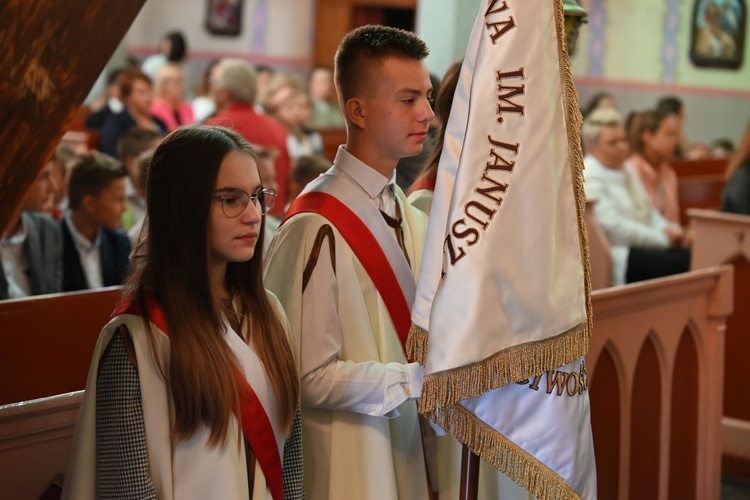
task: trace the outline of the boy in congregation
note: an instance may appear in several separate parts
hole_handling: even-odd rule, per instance
[[[61,222],[63,237],[63,291],[73,291],[121,284],[126,274],[131,244],[126,234],[119,229],[121,218],[125,210],[125,179],[127,172],[119,162],[103,154],[93,153],[82,156],[73,168],[69,183],[69,202],[70,212],[66,214]]]
[[[10,220],[0,239],[0,279],[0,300],[60,292],[62,288],[62,236],[58,223],[48,215],[52,212],[54,205],[54,194],[56,183],[52,172],[54,167],[53,162],[49,161],[30,188],[19,210]]]
[[[305,488],[309,499],[427,499],[428,487],[416,403],[421,391],[423,368],[406,360],[405,343],[427,225],[425,214],[411,207],[395,180],[395,168],[399,158],[420,154],[433,113],[429,101],[432,90],[428,71],[423,61],[429,50],[419,38],[406,31],[380,26],[364,26],[345,35],[335,57],[335,79],[341,106],[347,122],[347,143],[339,149],[332,168],[307,186],[291,206],[271,246],[265,284],[283,303],[291,324],[291,344],[298,363],[301,378]]]
[[[135,127],[123,134],[118,144],[118,154],[128,175],[125,179],[126,208],[121,221],[121,228],[125,231],[129,231],[134,225],[142,226],[142,220],[146,214],[146,206],[145,193],[142,188],[141,175],[141,166],[137,160],[143,152],[156,148],[162,140],[161,134],[153,130]]]

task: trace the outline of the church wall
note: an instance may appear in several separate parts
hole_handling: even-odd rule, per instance
[[[698,67],[689,58],[694,0],[665,0],[657,2],[650,0],[582,0],[582,5],[589,11],[589,23],[582,27],[578,50],[572,60],[574,74],[583,106],[596,92],[607,91],[614,95],[622,112],[652,108],[659,97],[669,94],[677,95],[684,101],[687,113],[686,134],[689,140],[697,142],[708,142],[720,137],[727,137],[737,143],[750,119],[750,36],[745,36],[744,63],[738,70]]]
[[[684,100],[687,113],[686,134],[690,141],[709,142],[718,137],[726,137],[738,142],[750,117],[750,32],[745,40],[745,62],[739,70],[697,68],[689,59],[689,48],[694,0],[580,0],[589,13],[589,23],[582,26],[578,49],[572,60],[572,67],[583,105],[597,92],[606,90],[616,97],[621,112],[651,108],[662,95],[675,94]],[[191,81],[197,81],[209,59],[226,56],[239,56],[258,64],[265,64],[304,75],[312,64],[313,54],[315,0],[245,0],[243,14],[243,32],[237,37],[218,37],[210,35],[204,28],[207,1],[157,0],[147,2],[126,37],[125,52],[142,58],[155,51],[160,35],[172,29],[180,29],[187,35],[192,57]],[[441,76],[452,60],[464,52],[479,0],[418,0],[416,30],[432,48],[433,53],[426,62],[432,72]]]

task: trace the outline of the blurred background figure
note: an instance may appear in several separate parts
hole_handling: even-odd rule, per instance
[[[144,60],[141,66],[141,71],[145,74],[153,81],[156,77],[157,70],[161,67],[169,62],[180,65],[183,65],[187,55],[187,43],[185,37],[181,31],[172,31],[165,34],[161,39],[158,46],[159,52],[148,57]]]
[[[653,206],[636,172],[624,164],[630,153],[626,135],[620,116],[615,109],[603,108],[594,111],[584,121],[582,134],[587,153],[584,159],[586,197],[596,200],[593,209],[598,221],[610,244],[612,267],[611,285],[619,285],[689,271],[690,251],[684,247],[685,236],[681,227],[665,219]]]
[[[184,98],[185,86],[181,67],[172,63],[167,63],[157,69],[154,84],[154,93],[155,97],[151,106],[151,115],[161,120],[167,126],[167,132],[170,132],[179,126],[191,124],[195,121],[192,106]]]
[[[725,176],[727,181],[722,193],[721,202],[722,210],[726,212],[750,215],[750,124],[749,122],[739,145],[730,158]]]
[[[333,70],[327,67],[317,66],[311,70],[308,82],[308,90],[312,100],[312,114],[307,124],[311,129],[342,128],[346,127],[344,117],[338,102],[333,80]]]
[[[131,244],[126,234],[119,229],[121,217],[126,208],[125,187],[126,170],[118,161],[99,153],[92,153],[84,156],[74,165],[69,184],[70,212],[66,213],[61,223],[63,238],[63,291],[74,291],[122,284],[126,274]]]
[[[312,106],[310,96],[298,80],[277,74],[272,80],[269,86],[269,92],[263,104],[264,108],[268,114],[278,120],[287,129],[287,148],[292,162],[303,155],[315,155],[323,153],[323,143],[321,135],[307,128],[307,124],[312,114]]]
[[[412,184],[408,191],[410,203],[417,208],[429,215],[433,198],[439,161],[443,150],[445,134],[452,105],[454,95],[458,82],[463,59],[458,59],[448,68],[438,91],[433,105],[435,114],[433,121],[437,123],[439,127],[432,151],[427,162],[425,163],[422,171]]]
[[[404,157],[399,160],[396,169],[396,183],[405,193],[423,170],[435,147],[439,130],[441,124],[436,112],[434,117],[430,122],[426,137],[421,151],[418,155],[410,157]],[[435,99],[441,87],[441,81],[435,74],[429,73],[432,89],[430,104],[434,113],[435,109]]]
[[[192,101],[193,114],[196,121],[201,122],[205,120],[214,114],[216,110],[216,106],[211,93],[211,81],[215,76],[215,70],[220,60],[214,60],[209,63],[204,72],[203,77],[197,88],[196,96]]]
[[[108,118],[112,115],[123,111],[124,107],[121,95],[121,88],[126,77],[127,70],[124,68],[115,68],[108,74],[105,94],[102,98],[94,101],[91,106],[92,112],[86,117],[85,124],[86,128],[96,130],[102,129]]]
[[[588,22],[588,12],[579,4],[577,0],[563,0],[563,4],[565,27],[566,42],[568,55],[572,57],[576,51],[578,39],[580,31],[580,26]]]
[[[669,162],[673,157],[680,137],[679,118],[673,113],[665,113],[654,110],[636,113],[629,118],[627,134],[632,154],[627,163],[638,175],[655,208],[669,221],[675,224],[680,224],[680,213],[677,176]]]
[[[134,166],[138,171],[138,192],[144,201],[143,206],[147,208],[145,201],[147,199],[146,191],[148,171],[155,149],[148,149],[140,154],[134,161]],[[127,230],[127,235],[134,249],[144,233],[145,235],[146,217],[144,213],[141,217],[136,220],[130,229]]]
[[[303,156],[297,159],[291,173],[289,189],[289,199],[284,209],[285,212],[289,206],[305,187],[310,182],[326,172],[332,165],[331,161],[321,155],[310,155],[308,156]]]
[[[61,144],[56,149],[51,161],[52,164],[51,175],[54,181],[54,191],[53,200],[54,206],[52,210],[52,217],[57,220],[61,220],[63,211],[67,208],[67,196],[70,167],[78,158],[71,148]]]
[[[269,86],[274,76],[277,74],[275,69],[271,66],[259,64],[255,66],[256,78],[256,95],[255,106],[256,112],[263,114],[266,112],[264,107],[261,105],[267,100],[270,89]]]
[[[609,93],[605,92],[601,92],[594,95],[589,101],[588,105],[582,110],[582,114],[585,119],[588,116],[594,111],[601,108],[606,108],[617,109],[616,102],[615,98]]]
[[[735,150],[734,143],[730,139],[724,138],[720,138],[714,140],[711,145],[711,156],[714,158],[726,158],[731,157]]]
[[[668,95],[659,99],[657,103],[656,110],[664,115],[673,114],[677,117],[679,134],[677,147],[674,152],[674,156],[681,157],[685,156],[690,147],[684,129],[687,116],[683,101],[679,97],[672,95]]]
[[[0,235],[0,266],[2,270],[0,277],[0,300],[27,296],[62,292],[62,235],[59,224],[49,216],[53,211],[56,182],[53,173],[53,161],[49,161],[32,185],[17,212],[11,217],[6,229]]]
[[[144,182],[141,178],[141,168],[137,160],[143,152],[157,147],[161,141],[162,135],[154,131],[137,127],[129,130],[122,137],[118,145],[118,154],[128,175],[125,180],[126,209],[122,216],[120,227],[127,232],[135,225],[141,222],[146,214],[146,203],[145,194],[142,188]]]
[[[275,216],[280,215],[287,200],[287,189],[290,166],[290,160],[287,148],[287,132],[283,125],[273,118],[256,112],[255,107],[256,95],[256,70],[247,62],[241,59],[225,59],[220,62],[215,71],[215,80],[211,83],[212,94],[217,107],[217,113],[204,123],[208,125],[218,125],[233,129],[249,142],[273,149],[277,152],[275,164],[279,188],[275,206],[270,213]]]
[[[121,93],[125,108],[122,112],[110,116],[105,124],[101,134],[100,147],[101,151],[112,157],[118,157],[117,147],[123,134],[132,128],[137,127],[154,131],[163,135],[168,131],[165,122],[151,115],[151,107],[153,100],[151,79],[142,72],[136,70],[128,73],[127,78],[122,84]]]

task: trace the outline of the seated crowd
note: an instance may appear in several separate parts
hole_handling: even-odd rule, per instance
[[[100,132],[99,150],[81,157],[62,145],[39,177],[22,207],[2,236],[3,281],[0,285],[0,299],[121,284],[127,264],[127,253],[137,244],[146,214],[145,173],[154,150],[169,131],[198,121],[232,128],[255,147],[265,184],[279,194],[266,227],[268,244],[284,212],[306,183],[329,168],[331,158],[325,159],[321,135],[314,129],[344,126],[343,116],[336,97],[330,68],[313,67],[306,82],[294,75],[234,58],[209,63],[193,101],[188,100],[185,83],[184,44],[174,39],[178,52],[134,66],[111,71],[105,93],[86,118],[86,128]],[[736,153],[730,141],[718,140],[712,150],[687,143],[683,130],[686,117],[682,101],[671,95],[660,100],[652,110],[633,112],[622,120],[612,94],[596,94],[584,110],[583,140],[587,197],[596,200],[593,210],[611,246],[612,286],[687,271],[690,261],[690,230],[681,226],[677,177],[670,161],[731,155],[722,205],[728,211],[750,214],[750,165],[750,127]],[[461,61],[447,71],[442,93],[439,78],[432,77],[437,106],[424,149],[418,157],[401,159],[397,171],[397,185],[414,193],[411,200],[428,214],[443,134]],[[61,222],[57,232],[42,212]]]
[[[209,65],[202,85],[203,91],[191,104],[186,98],[183,63],[172,57],[135,67],[121,68],[110,73],[105,94],[92,107],[85,119],[85,127],[98,137],[98,149],[82,153],[62,143],[35,181],[22,205],[3,232],[0,247],[3,272],[0,276],[0,299],[87,289],[121,284],[126,275],[129,255],[143,233],[146,210],[145,181],[151,156],[166,135],[180,126],[196,123],[198,118],[208,124],[232,126],[252,145],[258,158],[265,185],[280,194],[266,227],[268,244],[292,198],[289,192],[299,193],[305,184],[329,168],[332,162],[324,157],[321,137],[311,127],[343,127],[343,119],[333,90],[332,71],[327,68],[313,68],[308,87],[300,79],[264,67],[262,72],[244,60],[228,59]]]

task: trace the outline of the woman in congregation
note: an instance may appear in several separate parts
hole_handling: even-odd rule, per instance
[[[627,160],[628,166],[637,173],[654,207],[671,223],[680,224],[680,210],[678,196],[678,182],[676,173],[669,163],[674,156],[680,140],[680,124],[678,116],[673,113],[665,113],[652,110],[637,113],[628,119],[627,130],[628,138],[633,155]]]
[[[458,82],[463,59],[458,59],[451,64],[445,74],[436,97],[434,105],[435,118],[440,122],[438,136],[432,153],[427,163],[408,191],[410,203],[417,208],[429,215],[433,199],[437,176],[437,169],[442,152],[445,135],[454,95]]]
[[[685,247],[685,235],[680,225],[669,221],[655,209],[636,172],[624,163],[629,153],[629,147],[619,113],[611,108],[601,108],[592,112],[583,122],[582,133],[586,154],[584,158],[585,172],[585,193],[588,198],[595,200],[593,208],[597,220],[609,242],[612,265],[611,285],[618,285],[685,272],[689,270],[690,260],[690,250]]]
[[[102,129],[100,143],[100,150],[110,156],[119,158],[118,149],[120,140],[127,131],[136,127],[154,131],[162,135],[167,132],[167,126],[163,121],[151,114],[151,108],[153,100],[152,83],[149,77],[137,70],[128,72],[122,83],[120,93],[126,108],[119,113],[113,114],[108,117]]]
[[[79,415],[63,498],[256,499],[302,498],[301,442],[298,407],[299,393],[297,370],[287,338],[287,320],[277,299],[264,289],[262,280],[264,219],[276,196],[264,186],[250,145],[234,132],[219,127],[191,126],[177,129],[155,150],[147,180],[148,231],[134,252],[123,294],[111,321],[103,328],[96,346]]]
[[[156,72],[156,76],[154,85],[155,95],[151,109],[151,115],[161,120],[166,126],[170,133],[179,126],[192,124],[195,120],[191,104],[184,100],[184,85],[183,72],[180,66],[172,63],[167,63],[159,68]]]

